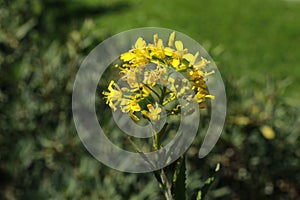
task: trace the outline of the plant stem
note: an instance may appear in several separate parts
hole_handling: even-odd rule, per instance
[[[172,184],[168,179],[165,172],[164,168],[159,170],[159,177],[157,177],[158,173],[158,171],[155,172],[155,175],[159,182],[161,187],[164,191],[164,195],[166,199],[167,200],[173,200],[172,191],[171,192]],[[159,134],[164,134],[161,132],[159,133],[154,133],[153,138],[153,147],[155,151],[159,149]],[[164,128],[160,131],[165,131],[165,128]]]
[[[154,172],[155,175],[160,185],[163,190],[164,194],[166,200],[172,200],[174,199],[172,193],[172,182],[169,181],[164,168],[163,168],[158,171]],[[156,133],[154,131],[153,138],[153,148],[155,151],[159,150],[160,146],[160,138],[164,133],[166,130],[167,124],[165,124],[165,125],[160,132]],[[160,88],[161,90],[161,96],[160,96],[154,91],[153,91],[159,98],[159,104],[163,105],[162,104],[166,93],[166,87]],[[150,89],[152,90],[151,87]]]
[[[162,181],[162,183],[161,184],[164,190],[164,195],[166,199],[167,200],[173,200],[172,191],[171,193],[171,188],[172,186],[167,177],[163,168],[162,170],[161,168],[160,173],[160,177]]]
[[[144,84],[144,86],[145,86],[153,92],[157,97],[158,98],[160,98],[160,96],[155,90],[148,86],[149,85]]]

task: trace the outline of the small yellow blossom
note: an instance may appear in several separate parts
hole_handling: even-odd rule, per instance
[[[198,52],[194,55],[190,53],[183,55],[183,58],[187,60],[188,62],[189,60],[189,65],[190,67],[194,65],[196,60],[199,55],[199,52]]]
[[[139,68],[135,68],[131,69],[126,69],[123,71],[124,75],[122,78],[123,80],[127,81],[127,82],[131,88],[135,88],[139,87],[139,81],[137,75],[138,77],[139,72]]]
[[[160,114],[162,110],[158,105],[156,102],[155,106],[154,108],[152,104],[147,104],[147,107],[149,111],[150,112],[144,111],[141,112],[148,118],[152,120],[159,120],[160,118]]]
[[[121,111],[125,113],[129,113],[129,114],[135,121],[139,121],[139,118],[133,113],[136,112],[141,111],[141,108],[139,104],[138,103],[136,98],[132,98],[134,99],[123,99],[121,103],[120,102]]]
[[[104,96],[105,94],[107,99],[106,103],[109,104],[110,107],[114,110],[118,109],[116,108],[116,104],[117,106],[122,100],[122,92],[120,88],[117,84],[114,83],[114,81],[111,81],[108,87],[109,92],[103,92]],[[115,90],[113,87],[113,86],[116,88]]]
[[[152,71],[146,71],[144,75],[144,81],[143,81],[144,83],[149,85],[150,86],[154,86],[159,78],[160,77],[158,77],[156,72],[151,70]]]

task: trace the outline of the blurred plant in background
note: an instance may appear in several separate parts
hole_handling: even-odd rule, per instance
[[[0,44],[1,51],[0,58],[1,89],[0,96],[0,124],[1,130],[0,141],[1,163],[0,161],[1,186],[0,199],[64,199],[68,198],[75,199],[93,198],[108,199],[132,196],[132,191],[141,188],[144,184],[151,188],[151,183],[145,182],[139,177],[120,173],[115,180],[116,172],[100,166],[84,149],[75,130],[72,120],[71,103],[71,97],[74,78],[82,58],[90,49],[108,36],[107,30],[97,28],[90,17],[95,16],[101,17],[105,12],[112,12],[121,10],[127,6],[119,2],[109,4],[103,3],[89,5],[78,1],[71,3],[67,1],[37,1],[1,1],[0,19],[1,23]],[[126,183],[139,182],[139,184],[131,185]],[[143,195],[154,195],[145,191]]]
[[[0,2],[0,175],[1,179],[0,199],[162,199],[163,195],[152,178],[151,174],[137,175],[117,172],[104,166],[89,155],[81,144],[72,122],[71,103],[71,96],[74,77],[82,59],[93,47],[113,33],[112,27],[97,26],[92,18],[96,17],[102,19],[112,13],[120,14],[130,9],[131,4],[118,1],[90,1],[83,2],[76,0],[67,1],[41,0],[25,1],[17,0],[11,1],[5,0]],[[227,89],[229,112],[225,131],[213,151],[206,159],[198,160],[197,153],[203,137],[201,134],[187,153],[188,187],[189,198],[195,199],[198,190],[206,184],[204,180],[208,179],[219,161],[222,166],[207,196],[208,199],[298,199],[300,192],[300,167],[299,136],[300,129],[299,114],[299,103],[286,97],[284,92],[288,82],[270,79],[264,82],[265,76],[247,78],[245,74],[240,80],[228,78],[226,83]],[[235,60],[232,54],[225,51],[228,46],[211,45],[210,54],[215,58],[219,58],[219,62]],[[295,38],[297,34],[292,32],[292,28],[285,24],[282,34]],[[296,62],[291,53],[284,55],[283,60],[287,65],[289,60]],[[295,9],[288,6],[289,12],[285,17],[294,22],[293,13]],[[243,35],[237,46],[242,44],[242,39],[251,38],[251,35]],[[238,29],[245,28],[245,23],[234,26]],[[277,41],[287,43],[280,34]],[[270,4],[271,10],[282,4]],[[244,64],[245,60],[239,60],[238,65]],[[243,17],[253,21],[251,15]],[[208,118],[200,121],[205,125]],[[264,6],[263,2],[259,2],[259,7]],[[297,42],[293,42],[292,46],[294,49]],[[280,25],[274,23],[275,28]],[[186,23],[188,18],[182,20]],[[271,51],[267,56],[273,55]],[[248,54],[243,55],[249,59]]]

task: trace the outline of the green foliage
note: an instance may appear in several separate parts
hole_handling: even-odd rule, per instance
[[[289,79],[277,81],[271,79],[260,83],[264,85],[261,90],[250,91],[245,90],[241,92],[239,100],[229,107],[229,115],[225,132],[223,136],[223,141],[219,143],[225,150],[223,163],[224,167],[223,169],[224,177],[230,182],[234,180],[240,183],[240,186],[233,190],[232,192],[240,195],[247,187],[248,195],[252,195],[258,198],[265,198],[273,199],[279,196],[285,196],[290,198],[294,198],[298,195],[300,175],[297,169],[300,165],[299,158],[299,150],[298,145],[300,141],[299,134],[299,121],[297,117],[300,108],[298,101],[291,101],[284,95],[284,91],[289,81]],[[275,133],[273,138],[267,137],[262,128],[264,126],[268,126]],[[238,88],[245,87],[241,80]],[[288,189],[282,185],[288,185]]]

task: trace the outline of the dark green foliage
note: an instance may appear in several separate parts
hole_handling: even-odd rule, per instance
[[[125,9],[128,4],[120,3],[105,4],[100,2],[96,5],[87,4],[80,1],[23,1],[1,1],[0,19],[1,23],[0,36],[0,127],[0,170],[1,180],[0,199],[124,199],[132,198],[141,199],[145,196],[153,198],[157,196],[153,191],[158,188],[150,178],[150,173],[142,176],[117,172],[106,167],[94,159],[85,149],[81,143],[75,129],[72,118],[71,105],[71,98],[74,78],[82,59],[90,50],[107,36],[107,31],[98,29],[91,18],[95,16],[99,18],[105,13]]]
[[[235,83],[231,82],[227,82],[228,99],[229,104],[226,124],[224,132],[213,151],[209,156],[197,162],[191,161],[192,165],[188,178],[190,187],[200,188],[205,184],[197,179],[205,180],[213,174],[207,170],[220,161],[222,168],[216,177],[212,187],[213,189],[208,193],[207,198],[212,199],[218,198],[223,199],[231,199],[235,198],[248,199],[283,199],[295,199],[299,196],[300,174],[298,169],[300,165],[299,144],[300,140],[299,135],[299,126],[300,122],[296,115],[300,110],[299,104],[294,100],[288,98],[283,95],[288,83],[288,79],[275,82],[270,80],[262,81],[256,80],[256,84],[263,86],[261,90],[241,90],[238,88],[246,88],[249,81],[244,78]],[[267,126],[274,130],[275,135],[273,139],[269,139],[265,137],[262,131],[262,126]],[[195,170],[201,165],[203,169],[198,172]]]

